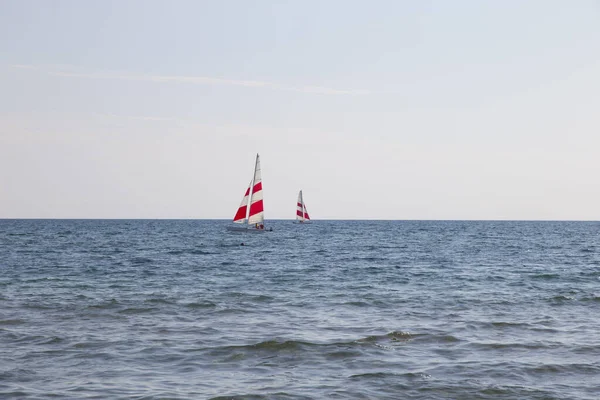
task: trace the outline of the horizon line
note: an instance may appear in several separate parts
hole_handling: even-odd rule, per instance
[[[486,222],[600,222],[600,219],[370,219],[366,218],[360,219],[325,218],[321,219],[310,219],[311,223],[322,221],[326,222],[335,221],[346,221],[350,222],[355,221],[392,222]],[[143,221],[227,221],[232,222],[231,218],[204,218],[182,217],[165,217],[143,218],[127,218],[123,217],[103,218],[64,217],[0,217],[0,221],[13,220],[93,220],[102,221],[100,220],[112,221],[134,221],[138,220]],[[295,221],[295,218],[273,218],[265,221]]]

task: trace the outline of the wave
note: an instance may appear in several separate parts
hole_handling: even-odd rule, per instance
[[[573,353],[580,354],[587,356],[594,354],[600,355],[600,345],[581,345],[577,347],[576,347],[571,350]]]
[[[209,398],[209,400],[264,400],[270,399],[273,398],[268,395],[245,394],[244,394],[239,394],[241,395],[234,395],[220,396]]]
[[[175,301],[162,298],[150,298],[145,300],[144,299],[144,303],[164,305],[173,305],[177,303]]]
[[[566,295],[557,295],[550,298],[549,297],[549,301],[553,303],[561,303],[574,301],[591,302],[600,302],[600,294],[593,293],[595,294],[584,295],[578,298],[574,296]]]
[[[441,344],[450,343],[457,343],[463,341],[463,340],[453,335],[449,334],[420,334],[414,338],[419,340],[419,342],[428,343],[443,343]]]
[[[154,262],[154,260],[146,257],[135,257],[128,260],[135,265],[149,264],[153,262]]]
[[[581,298],[581,301],[594,302],[600,302],[600,294],[594,293],[595,294],[588,295]]]
[[[550,280],[559,279],[561,276],[559,274],[553,273],[540,273],[531,275],[530,276],[531,279],[548,280]]]
[[[558,296],[553,296],[550,300],[553,302],[561,302],[575,300],[575,298],[571,296],[563,295],[556,295]]]
[[[15,368],[7,371],[0,372],[0,382],[6,381],[7,382],[24,382],[35,381],[38,379],[37,372],[33,370],[21,368]],[[15,398],[25,398],[27,394],[19,391],[20,395],[15,395]],[[1,393],[8,395],[9,399],[11,393],[7,393],[3,391]],[[11,394],[17,393],[16,391]]]
[[[361,339],[348,341],[336,341],[324,343],[302,341],[296,340],[281,340],[273,339],[251,344],[213,348],[210,350],[219,351],[235,351],[237,352],[246,350],[255,351],[277,352],[306,349],[311,348],[319,348],[323,351],[331,350],[325,353],[329,358],[345,358],[360,355],[359,351],[360,347],[356,347],[356,350],[352,350],[354,346],[368,344],[377,344],[383,342],[405,342],[413,339],[415,336],[407,332],[398,332],[394,331],[384,335],[374,336],[369,336]]]
[[[409,332],[397,331],[393,331],[383,335],[379,335],[369,336],[365,338],[357,340],[357,342],[378,342],[383,340],[387,340],[397,342],[403,342],[411,340],[416,337]]]
[[[327,353],[325,353],[325,357],[330,360],[340,360],[357,358],[361,356],[362,352],[356,350],[352,350],[347,349],[343,350],[334,350]]]
[[[116,308],[120,306],[120,303],[114,298],[99,304],[93,304],[88,306],[87,308],[90,309],[111,309]]]
[[[257,294],[241,292],[229,292],[224,295],[229,298],[234,298],[257,302],[270,302],[276,299],[272,296],[261,294]]]
[[[118,311],[118,314],[129,314],[127,315],[134,314],[142,314],[154,312],[158,309],[154,307],[129,307],[122,310]]]
[[[404,378],[408,380],[426,380],[431,378],[431,375],[421,372],[394,373],[392,372],[369,372],[367,373],[355,374],[348,377],[351,379],[367,379],[384,380],[390,378],[395,380],[399,378]]]
[[[26,309],[33,310],[52,310],[53,308],[52,306],[45,304],[44,304],[37,302],[33,302],[31,303],[27,303],[21,304],[21,307]]]
[[[53,336],[51,337],[47,337],[46,340],[38,344],[42,345],[50,345],[62,343],[66,341],[66,339],[57,336]]]
[[[491,322],[490,325],[494,327],[509,328],[526,328],[532,325],[528,323],[517,322],[499,321],[497,322]]]
[[[534,366],[529,366],[524,369],[525,373],[532,375],[549,375],[562,374],[575,373],[578,375],[585,374],[597,376],[600,372],[600,365],[577,363],[573,363],[571,364],[542,364]]]
[[[182,249],[180,250],[171,250],[166,252],[166,254],[175,255],[189,254],[196,255],[207,255],[216,254],[218,253],[213,253],[208,251],[196,249]]]
[[[340,261],[345,262],[358,262],[362,261],[371,262],[377,262],[386,261],[389,259],[382,257],[368,256],[364,257],[355,256],[351,257],[347,257],[340,259]]]
[[[538,350],[554,348],[561,346],[557,344],[551,344],[547,342],[521,343],[522,342],[500,343],[496,342],[490,343],[478,343],[470,342],[469,345],[481,350],[504,350],[502,351],[511,350]]]
[[[12,326],[21,325],[26,323],[26,321],[22,319],[17,318],[15,319],[8,319],[0,320],[0,326]]]
[[[295,341],[291,340],[289,341],[285,341],[281,342],[276,340],[270,340],[266,341],[251,345],[251,347],[258,350],[277,351],[292,350],[296,350],[303,346],[313,346],[316,344],[311,343]]]
[[[302,395],[289,394],[285,392],[272,392],[274,393],[260,394],[246,394],[232,395],[220,396],[209,398],[209,400],[264,400],[275,399],[306,400],[313,399],[313,397],[302,396]]]
[[[371,304],[367,302],[361,301],[351,301],[343,303],[344,305],[358,307],[369,307]]]
[[[213,308],[217,306],[215,303],[208,301],[204,301],[206,302],[196,302],[188,303],[184,304],[185,307],[193,309]]]

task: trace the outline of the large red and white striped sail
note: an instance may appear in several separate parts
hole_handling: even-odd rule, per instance
[[[297,205],[296,220],[300,222],[305,222],[310,220],[310,218],[307,212],[305,204],[303,200],[303,196],[302,191],[301,189],[298,196]]]
[[[234,217],[233,222],[241,224],[246,222],[247,218],[247,212],[248,207],[247,207],[250,195],[251,185],[252,187],[252,180],[249,184],[244,196],[235,216]]]
[[[253,178],[250,183],[245,193],[241,203],[232,222],[239,224],[249,224],[238,228],[229,227],[226,229],[233,230],[245,230],[251,226],[260,230],[264,230],[264,209],[263,202],[262,181],[259,155],[257,153]]]
[[[252,191],[250,202],[250,207],[248,220],[248,224],[251,225],[255,224],[262,228],[264,221],[264,209],[263,200],[262,183],[260,163],[260,159],[257,153],[256,159]]]

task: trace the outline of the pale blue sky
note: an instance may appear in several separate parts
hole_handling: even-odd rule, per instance
[[[297,191],[303,188],[308,210],[315,219],[600,219],[600,14],[599,1],[169,1],[0,1],[0,218],[22,217],[69,218],[232,218],[252,173],[254,157],[258,151],[262,157],[266,218],[294,218]]]

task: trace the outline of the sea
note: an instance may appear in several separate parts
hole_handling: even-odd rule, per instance
[[[260,233],[228,232],[229,220],[0,220],[0,399],[478,399],[600,399],[600,222],[430,221],[315,221],[310,224],[296,224],[289,220],[266,221],[273,231]]]

